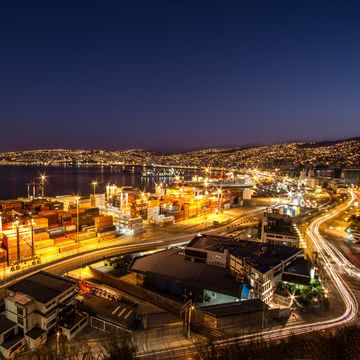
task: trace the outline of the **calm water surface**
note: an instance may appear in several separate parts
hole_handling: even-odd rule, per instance
[[[41,174],[45,173],[47,178],[45,191],[45,195],[57,196],[55,195],[73,194],[88,195],[92,190],[91,182],[94,180],[98,181],[97,192],[104,192],[105,187],[108,183],[115,184],[119,186],[135,186],[148,191],[153,191],[156,181],[164,181],[169,182],[170,178],[145,178],[141,176],[141,172],[142,168],[135,168],[134,173],[130,173],[131,168],[115,167],[106,166],[102,167],[98,166],[86,167],[66,166],[50,167],[28,166],[0,166],[0,199],[10,199],[22,196],[27,196],[27,183],[31,183],[34,179],[38,179]],[[195,172],[190,170],[184,174],[185,178],[190,178]]]

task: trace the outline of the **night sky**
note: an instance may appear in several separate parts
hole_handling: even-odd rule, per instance
[[[258,1],[254,0],[220,1],[173,0],[119,1],[33,1],[3,0],[0,4],[0,151],[40,148],[103,148],[112,149],[141,148],[170,151],[215,146],[228,146],[296,140],[336,139],[360,135],[360,1]]]

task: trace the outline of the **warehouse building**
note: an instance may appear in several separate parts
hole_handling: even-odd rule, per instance
[[[185,255],[188,260],[198,262],[205,262],[217,266],[226,267],[235,276],[237,281],[245,284],[249,289],[249,298],[256,298],[266,302],[271,301],[274,292],[278,284],[282,279],[285,268],[299,257],[303,257],[302,250],[292,247],[281,245],[248,241],[234,241],[228,238],[217,236],[202,235],[194,238],[185,248]]]
[[[190,297],[201,306],[211,305],[249,299],[259,299],[267,303],[271,301],[275,290],[283,275],[286,268],[299,257],[303,257],[303,251],[297,248],[273,244],[266,244],[248,241],[236,241],[226,237],[206,235],[198,235],[183,249],[170,249],[151,255],[135,259],[129,269],[143,275],[144,285],[161,292],[182,297],[186,296]]]

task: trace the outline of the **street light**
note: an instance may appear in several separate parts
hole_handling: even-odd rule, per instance
[[[46,176],[45,174],[41,174],[40,178],[41,184],[42,197],[44,197],[44,192],[45,184]]]
[[[77,216],[76,225],[76,235],[77,233],[76,237],[77,243],[79,242],[78,238],[79,232],[79,203],[80,197],[78,196],[75,197],[76,203]]]
[[[220,211],[221,204],[222,194],[222,189],[220,188],[217,189],[218,201],[218,211]]]
[[[94,180],[93,182],[92,180],[93,191],[94,196],[96,193],[96,187],[98,184],[98,182]]]
[[[59,345],[60,336],[60,332],[58,331],[57,330],[56,337],[57,352],[59,355],[60,350]]]
[[[33,221],[32,214],[33,213],[29,212],[30,219],[31,235],[31,251],[32,257],[33,259],[35,255],[34,242],[34,238],[33,223],[34,225]]]
[[[15,228],[16,227],[17,246],[17,260],[20,260],[20,255],[21,257],[20,251],[20,247],[19,230],[19,221],[17,217],[14,223]]]

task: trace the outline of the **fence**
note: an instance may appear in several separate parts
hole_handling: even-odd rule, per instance
[[[118,334],[124,333],[124,331],[128,332],[132,332],[129,330],[121,327],[99,318],[91,316],[90,319],[90,325],[91,327],[96,329],[107,333]]]
[[[292,301],[290,297],[285,297],[281,295],[275,293],[273,296],[273,302],[280,305],[287,307],[290,307]]]

